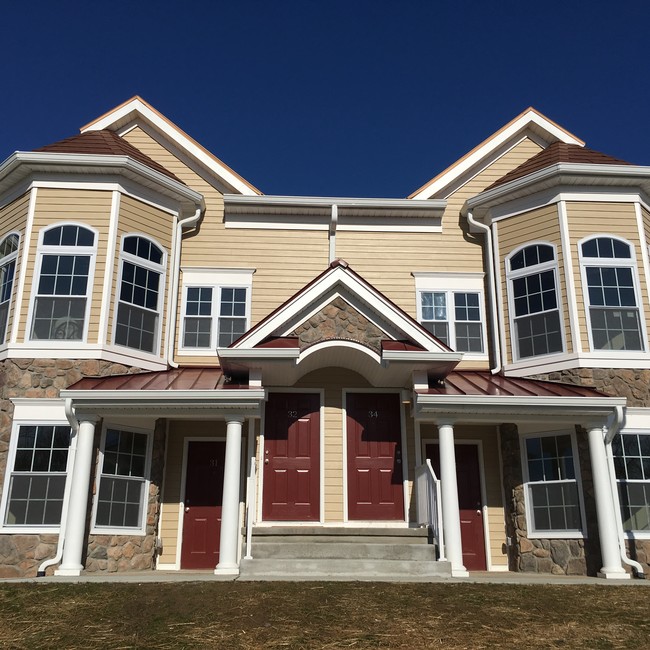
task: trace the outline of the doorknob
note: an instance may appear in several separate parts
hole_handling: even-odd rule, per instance
[[[269,460],[267,457],[265,460],[265,464],[269,464]]]
[[[190,509],[188,505],[186,508],[185,506],[185,512],[189,512]]]

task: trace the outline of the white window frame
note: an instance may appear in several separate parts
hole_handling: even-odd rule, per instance
[[[178,330],[178,353],[189,356],[210,356],[216,353],[219,329],[221,297],[222,289],[235,288],[242,288],[246,290],[245,331],[250,328],[251,318],[252,292],[252,279],[255,269],[195,268],[183,268],[181,311],[180,326]],[[209,347],[188,347],[184,345],[185,319],[195,317],[187,314],[187,297],[189,288],[212,288],[212,294],[210,343]]]
[[[14,272],[11,289],[9,293],[9,297],[5,302],[7,305],[7,317],[4,331],[0,331],[0,346],[7,344],[7,335],[9,328],[9,323],[13,300],[15,292],[16,282],[17,260],[21,242],[20,232],[12,231],[5,234],[0,240],[0,245],[13,236],[17,237],[18,242],[15,251],[3,257],[0,257],[0,270],[10,265],[13,261],[14,265]],[[1,293],[0,295],[0,306],[3,305]],[[0,272],[0,278],[2,277]]]
[[[529,363],[539,359],[549,359],[566,354],[567,342],[564,319],[564,305],[560,288],[560,282],[557,249],[556,245],[548,241],[537,240],[528,242],[511,251],[504,260],[506,274],[508,306],[511,354],[513,362]],[[514,280],[529,276],[541,274],[549,270],[553,271],[558,316],[562,341],[562,349],[556,352],[521,357],[519,349],[519,339],[517,335],[515,301],[513,284]],[[527,247],[536,246],[550,246],[553,251],[553,260],[511,271],[511,259]],[[533,313],[527,316],[549,313],[555,310],[550,310]]]
[[[146,536],[146,531],[149,497],[149,492],[151,481],[151,467],[154,431],[151,429],[109,422],[103,422],[99,451],[93,498],[91,526],[90,534],[127,535]],[[141,505],[140,522],[138,527],[97,525],[96,519],[104,462],[106,435],[109,429],[123,432],[147,435],[146,452],[142,492],[143,503]],[[105,475],[110,478],[122,475]]]
[[[0,532],[18,534],[57,534],[60,529],[60,524],[44,526],[40,525],[13,525],[4,523],[7,513],[11,480],[13,474],[19,433],[19,427],[24,426],[62,426],[71,427],[65,416],[63,399],[23,399],[15,398],[14,403],[14,414],[11,431],[0,509]],[[72,435],[68,453],[66,471],[66,485],[64,489],[63,509],[67,508],[68,488],[67,484],[70,478],[76,445],[76,436]]]
[[[90,316],[93,291],[99,234],[97,230],[86,223],[80,222],[65,221],[52,224],[42,228],[39,233],[36,259],[25,334],[25,340],[33,344],[37,343],[40,347],[48,348],[73,347],[87,343]],[[40,339],[32,338],[33,320],[35,315],[36,301],[39,296],[38,289],[41,274],[42,262],[45,255],[64,255],[89,256],[89,266],[85,300],[86,300],[83,331],[81,339]],[[93,247],[83,246],[58,246],[44,245],[43,240],[46,233],[52,230],[64,226],[71,226],[83,228],[93,233],[94,243]]]
[[[167,252],[164,246],[154,238],[149,235],[138,232],[130,232],[122,235],[120,243],[120,252],[118,260],[119,265],[118,270],[114,310],[113,312],[112,343],[120,350],[132,350],[140,356],[161,358],[163,354],[161,350],[163,323],[163,307],[165,299],[165,285],[167,270]],[[158,292],[158,300],[155,312],[158,316],[153,351],[144,350],[122,344],[116,342],[117,335],[118,315],[120,304],[131,306],[151,312],[148,308],[132,303],[122,302],[120,298],[122,285],[124,262],[128,262],[134,265],[159,273],[160,277]],[[152,243],[162,251],[161,263],[157,264],[138,256],[124,251],[125,240],[132,237],[140,237]]]
[[[587,236],[577,243],[583,294],[584,314],[587,329],[590,352],[609,357],[627,357],[647,353],[648,346],[645,315],[641,298],[640,283],[636,252],[633,243],[622,237],[607,233],[598,233]],[[633,285],[640,327],[640,337],[643,348],[639,350],[616,350],[598,349],[594,348],[591,319],[591,307],[586,272],[587,267],[622,267],[631,269]],[[600,258],[584,257],[582,253],[582,247],[587,241],[602,238],[616,240],[630,247],[630,258]]]
[[[623,532],[626,537],[631,539],[650,540],[650,530],[645,530],[631,529],[627,530],[623,527]],[[634,479],[620,478],[614,470],[617,489],[622,485],[631,484],[643,484],[647,485],[650,491],[650,476],[646,479]],[[640,429],[632,428],[621,430],[617,436],[623,437],[627,435],[642,436],[650,438],[650,430],[646,429]],[[623,514],[620,501],[620,490],[617,494],[621,525],[624,524]],[[612,446],[612,459],[616,458]]]
[[[472,352],[462,352],[464,360],[487,360],[489,356],[486,327],[484,288],[484,273],[476,273],[416,272],[412,272],[415,279],[416,297],[416,313],[418,322],[423,325],[422,302],[422,293],[442,293],[446,294],[448,336],[449,340],[447,345],[452,349],[456,350],[455,311],[454,295],[458,293],[469,294],[478,294],[481,321],[458,321],[462,323],[480,322],[481,328],[481,336],[483,349],[482,353]]]
[[[520,435],[520,447],[527,530],[527,537],[531,539],[583,539],[587,537],[587,531],[580,465],[575,431],[563,429],[564,430],[526,432]],[[561,484],[575,483],[578,496],[578,504],[580,511],[581,528],[573,530],[536,529],[534,525],[533,510],[533,502],[530,487],[535,485]],[[559,437],[569,435],[571,440],[575,479],[571,479],[536,481],[531,481],[529,476],[528,457],[526,446],[526,441],[532,438]]]

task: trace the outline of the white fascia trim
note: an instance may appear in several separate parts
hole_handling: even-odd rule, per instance
[[[406,351],[387,350],[382,351],[382,359],[386,361],[417,362],[439,362],[450,363],[454,362],[458,363],[464,359],[464,353],[452,352]]]
[[[0,180],[23,164],[37,169],[43,166],[53,167],[55,171],[57,167],[64,171],[69,171],[69,168],[76,168],[83,173],[88,173],[88,167],[95,167],[116,170],[125,169],[158,185],[195,204],[204,208],[204,200],[202,195],[180,182],[139,162],[128,156],[113,155],[79,154],[36,152],[22,152],[18,151],[13,154],[0,165]]]
[[[626,399],[615,397],[550,397],[528,396],[493,396],[441,395],[422,394],[416,393],[418,404],[424,406],[436,406],[442,403],[451,405],[484,406],[505,406],[514,408],[518,407],[527,412],[535,408],[544,408],[555,407],[575,409],[582,412],[587,410],[592,411],[596,414],[609,411],[616,406],[625,406]]]
[[[165,135],[218,176],[224,179],[229,185],[245,194],[255,195],[254,191],[231,171],[219,162],[159,115],[138,99],[134,99],[82,130],[81,133],[98,130],[108,129],[116,123],[135,112],[141,116],[154,127]]]
[[[466,158],[447,173],[438,178],[434,183],[423,188],[419,193],[415,195],[413,199],[427,199],[465,173],[492,152],[500,147],[523,131],[531,124],[535,124],[551,136],[550,141],[557,140],[566,143],[584,146],[583,142],[574,137],[533,111],[526,111],[521,117]]]
[[[506,376],[525,377],[534,374],[543,374],[568,369],[582,368],[637,369],[647,369],[650,364],[650,353],[630,352],[628,357],[623,357],[619,351],[612,352],[610,356],[602,352],[590,353],[554,355],[547,357],[506,365],[504,369]]]
[[[341,267],[337,267],[325,274],[306,291],[292,300],[288,305],[251,334],[243,337],[236,345],[236,349],[253,347],[272,334],[281,325],[292,319],[316,300],[338,284],[343,285],[355,296],[385,316],[388,321],[393,323],[395,328],[402,331],[413,340],[430,352],[442,352],[434,348],[431,339],[421,330],[394,309],[392,305],[375,291],[355,279]]]
[[[320,207],[326,209],[329,217],[329,211],[333,205],[337,205],[339,209],[347,207],[353,208],[378,209],[398,209],[413,212],[421,211],[423,216],[430,216],[432,212],[439,213],[444,210],[447,204],[447,200],[424,200],[404,199],[332,197],[261,195],[247,196],[229,194],[224,194],[224,206],[245,206],[262,211],[266,208],[290,207],[295,208],[307,207],[314,208]]]
[[[121,404],[138,405],[155,404],[163,401],[165,405],[178,404],[189,406],[207,408],[222,408],[234,405],[241,407],[258,407],[260,400],[265,400],[265,390],[247,389],[180,390],[68,390],[60,391],[61,399],[71,399],[76,402],[75,406],[83,408],[88,404],[115,405]]]
[[[586,176],[627,178],[637,180],[650,180],[650,167],[646,166],[594,164],[566,163],[557,163],[550,166],[481,193],[467,200],[466,208],[472,210],[515,192],[545,181],[562,174],[569,174],[573,176]]]
[[[253,360],[258,359],[262,360],[275,359],[298,359],[300,355],[300,349],[296,348],[254,348],[250,349],[230,348],[217,348],[216,352],[219,358],[226,360],[232,359],[237,360]]]

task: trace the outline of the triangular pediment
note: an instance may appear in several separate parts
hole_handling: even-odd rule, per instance
[[[316,278],[232,345],[232,349],[250,349],[258,347],[274,347],[287,346],[289,341],[295,341],[295,346],[302,350],[321,342],[337,340],[356,342],[380,354],[388,342],[400,342],[413,351],[440,353],[452,353],[450,349],[426,330],[414,319],[356,273],[343,261],[336,259],[325,272]]]

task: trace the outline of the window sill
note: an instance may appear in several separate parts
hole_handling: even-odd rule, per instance
[[[59,525],[51,527],[37,526],[26,526],[4,525],[0,527],[0,535],[9,534],[13,534],[28,535],[32,534],[37,535],[45,535],[49,534],[58,535],[60,531],[60,527]]]
[[[146,536],[146,530],[139,528],[100,527],[92,526],[90,532],[91,535],[107,535],[130,536],[135,536],[142,537]]]
[[[554,530],[550,531],[539,531],[526,534],[528,539],[545,539],[549,540],[558,539],[588,539],[587,535],[580,531],[563,531]]]

